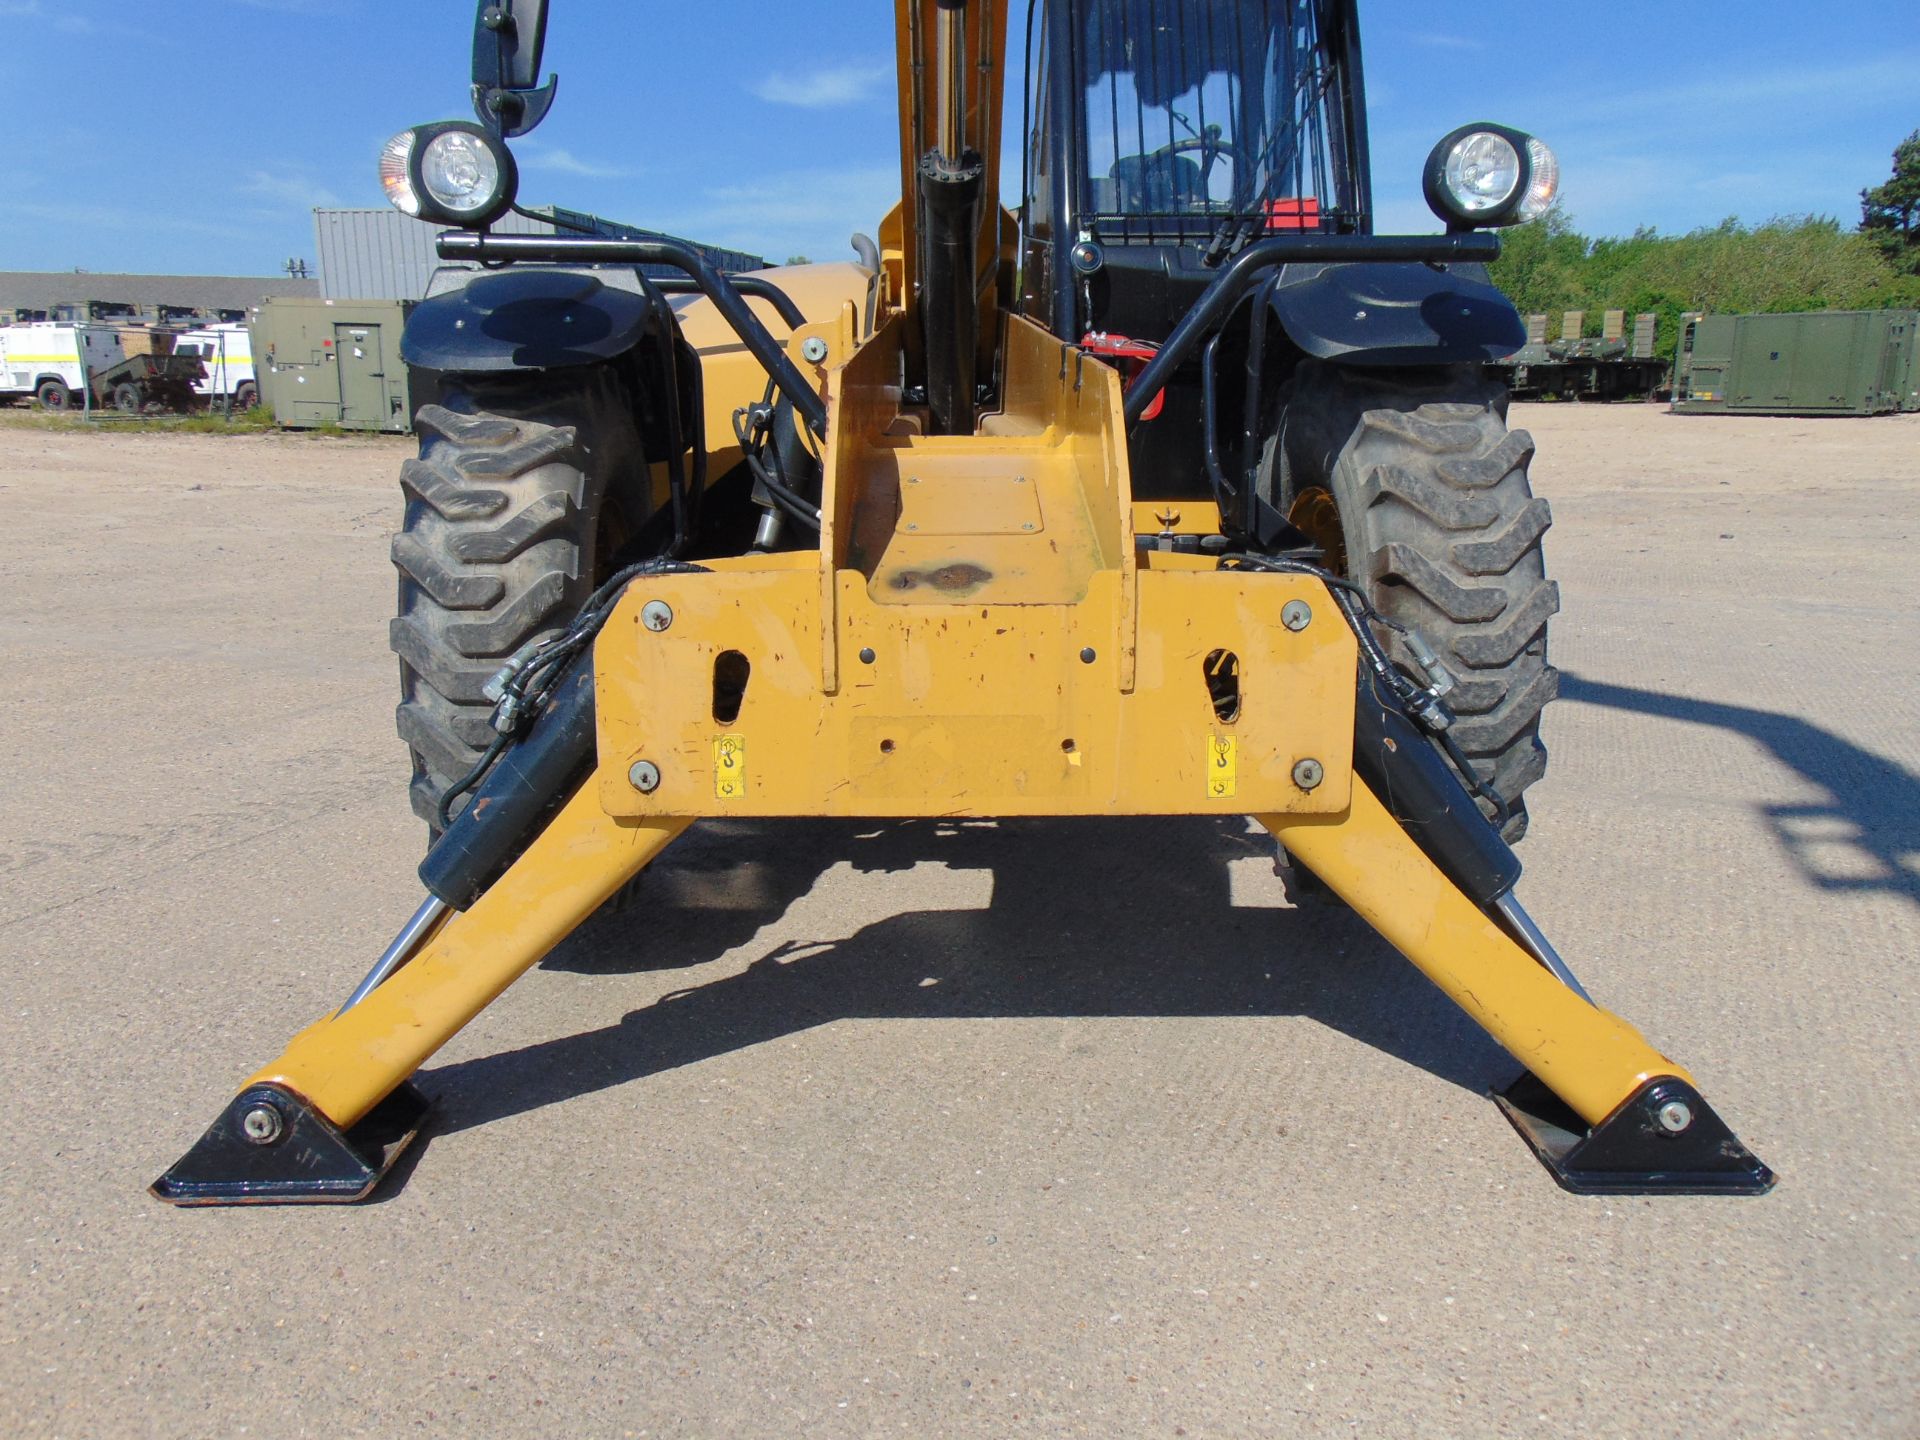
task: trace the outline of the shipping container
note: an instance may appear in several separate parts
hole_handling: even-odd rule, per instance
[[[1856,311],[1795,314],[1699,317],[1684,325],[1676,369],[1674,408],[1678,413],[1816,416],[1870,416],[1920,407],[1920,372],[1916,371],[1916,333],[1920,311]]]
[[[252,350],[261,402],[272,408],[276,423],[286,428],[318,428],[330,425],[345,429],[408,432],[413,417],[409,374],[399,355],[400,338],[412,303],[386,300],[274,299],[256,308],[251,316]]]
[[[323,293],[327,298],[360,300],[389,299],[417,300],[425,296],[433,273],[444,266],[434,249],[441,228],[385,207],[377,209],[315,209],[313,215]],[[490,226],[491,233],[506,235],[588,234],[613,239],[659,239],[671,237],[556,206],[506,214]],[[766,268],[763,257],[725,248],[691,242],[716,269],[730,273]],[[665,267],[641,267],[661,274],[678,273]]]

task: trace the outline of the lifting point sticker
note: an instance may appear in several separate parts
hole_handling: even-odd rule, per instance
[[[1214,735],[1209,738],[1206,757],[1206,793],[1210,799],[1232,798],[1236,793],[1237,757],[1237,742],[1234,737]]]
[[[746,790],[745,738],[737,735],[723,735],[714,739],[715,793],[718,800],[736,800],[744,797]]]

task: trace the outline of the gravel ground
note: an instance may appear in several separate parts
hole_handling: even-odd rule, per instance
[[[0,1430],[24,1437],[397,1434],[658,1436],[1905,1435],[1920,1433],[1915,957],[1920,949],[1920,662],[1912,631],[1920,518],[1920,421],[1680,420],[1648,408],[1521,407],[1558,520],[1548,554],[1567,601],[1553,644],[1567,678],[1526,855],[1528,903],[1596,994],[1690,1066],[1717,1107],[1782,1179],[1765,1200],[1581,1200],[1559,1192],[1483,1095],[1512,1065],[1344,911],[1291,907],[1265,847],[1240,822],[707,825],[671,851],[633,909],[597,917],[452,1043],[423,1077],[444,1117],[378,1204],[352,1209],[172,1211],[143,1193],[251,1068],[341,996],[413,905],[420,830],[406,810],[386,640],[398,443],[0,431],[0,654],[11,682],[0,697],[0,1092],[12,1137],[0,1163]]]

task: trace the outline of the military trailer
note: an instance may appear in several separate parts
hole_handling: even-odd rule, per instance
[[[1678,413],[1807,416],[1868,416],[1920,410],[1920,312],[1907,310],[1692,317],[1683,328],[1676,365],[1673,409]]]
[[[1655,355],[1656,315],[1638,314],[1629,339],[1624,310],[1608,310],[1603,317],[1602,334],[1596,338],[1585,336],[1586,311],[1574,310],[1563,314],[1560,341],[1548,342],[1548,316],[1536,314],[1527,317],[1527,345],[1491,368],[1506,379],[1515,398],[1550,398],[1592,400],[1646,399],[1666,388],[1668,363]]]
[[[272,409],[276,424],[288,428],[335,428],[406,433],[411,429],[413,408],[408,370],[398,354],[399,337],[413,304],[403,301],[360,301],[300,298],[271,298],[256,307],[251,316],[252,350],[260,401]]]

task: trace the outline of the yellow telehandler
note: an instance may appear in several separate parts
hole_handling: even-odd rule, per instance
[[[399,210],[439,227],[444,270],[409,321],[402,355],[431,381],[397,537],[400,725],[431,847],[419,871],[428,896],[356,989],[251,1078],[153,1191],[179,1205],[356,1200],[369,1193],[428,1116],[417,1067],[697,821],[712,817],[1251,816],[1525,1066],[1498,1104],[1560,1182],[1576,1192],[1762,1193],[1773,1181],[1672,1061],[1588,995],[1514,896],[1527,787],[1544,771],[1539,718],[1557,689],[1545,635],[1559,598],[1542,565],[1549,509],[1528,487],[1531,445],[1485,367],[1524,343],[1521,321],[1486,276],[1501,228],[1542,214],[1559,183],[1552,151],[1510,126],[1470,123],[1438,142],[1422,181],[1445,234],[1375,235],[1354,0],[1029,0],[1018,213],[1000,204],[1007,0],[895,0],[902,199],[848,263],[726,275],[681,241],[497,234],[517,195],[511,141],[545,117],[545,0],[484,0],[475,30],[474,122],[435,122],[396,135],[380,156],[380,183]]]

